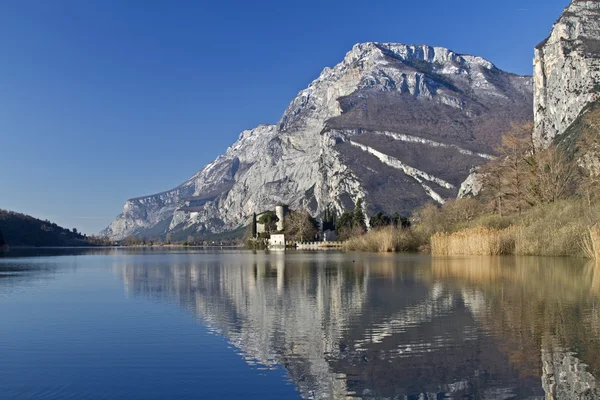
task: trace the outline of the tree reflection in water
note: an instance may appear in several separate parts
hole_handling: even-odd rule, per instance
[[[201,322],[229,340],[249,363],[270,367],[283,365],[304,397],[317,399],[374,398],[436,398],[440,395],[453,398],[466,396],[485,399],[532,398],[600,398],[595,378],[600,370],[600,316],[597,305],[600,288],[600,267],[571,259],[517,258],[435,258],[400,255],[315,254],[303,253],[258,254],[229,252],[198,255],[180,254],[170,258],[168,263],[148,263],[147,259],[113,266],[122,277],[128,293],[174,302],[192,312]]]

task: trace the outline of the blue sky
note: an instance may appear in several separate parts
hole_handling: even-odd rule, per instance
[[[327,66],[334,66],[355,43],[371,41],[437,45],[487,58],[502,69],[521,74],[532,74],[533,47],[546,37],[568,0],[445,1],[359,0],[252,1],[230,0],[211,1],[93,0],[8,0],[0,2],[0,171],[0,207],[26,213],[92,234],[104,228],[121,210],[126,199],[169,189],[183,182],[231,145],[242,131],[263,123],[276,123],[292,98]]]

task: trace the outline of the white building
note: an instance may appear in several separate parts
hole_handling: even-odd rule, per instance
[[[270,236],[269,243],[269,248],[285,248],[286,243],[285,240],[285,235],[283,234],[273,234]]]

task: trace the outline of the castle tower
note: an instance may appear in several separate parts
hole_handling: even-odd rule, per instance
[[[275,209],[277,218],[278,218],[277,226],[277,230],[279,231],[283,231],[285,227],[285,218],[288,213],[288,206],[283,204],[278,204]]]

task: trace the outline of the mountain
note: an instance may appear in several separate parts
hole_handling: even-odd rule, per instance
[[[87,246],[91,245],[87,238],[76,231],[63,228],[49,221],[43,221],[28,215],[4,210],[0,210],[0,251],[4,244],[12,246]]]
[[[600,98],[600,0],[589,1],[573,0],[555,24],[549,37],[537,46],[535,53],[535,91],[534,100],[535,122],[534,141],[539,146],[546,146],[566,132],[588,107],[592,103]]]
[[[327,69],[292,101],[277,125],[262,125],[244,132],[230,148],[180,186],[162,193],[127,200],[122,213],[102,234],[114,239],[121,239],[129,235],[144,236],[159,236],[169,232],[178,236],[210,234],[233,230],[247,223],[252,213],[272,209],[277,203],[284,202],[295,208],[306,208],[314,215],[320,215],[329,204],[341,212],[352,207],[359,196],[365,198],[368,212],[381,211],[405,214],[430,201],[442,202],[457,196],[460,187],[473,168],[489,159],[501,135],[511,124],[532,120],[533,78],[506,73],[481,57],[458,54],[448,49],[423,45],[366,43],[355,45],[339,65]]]

